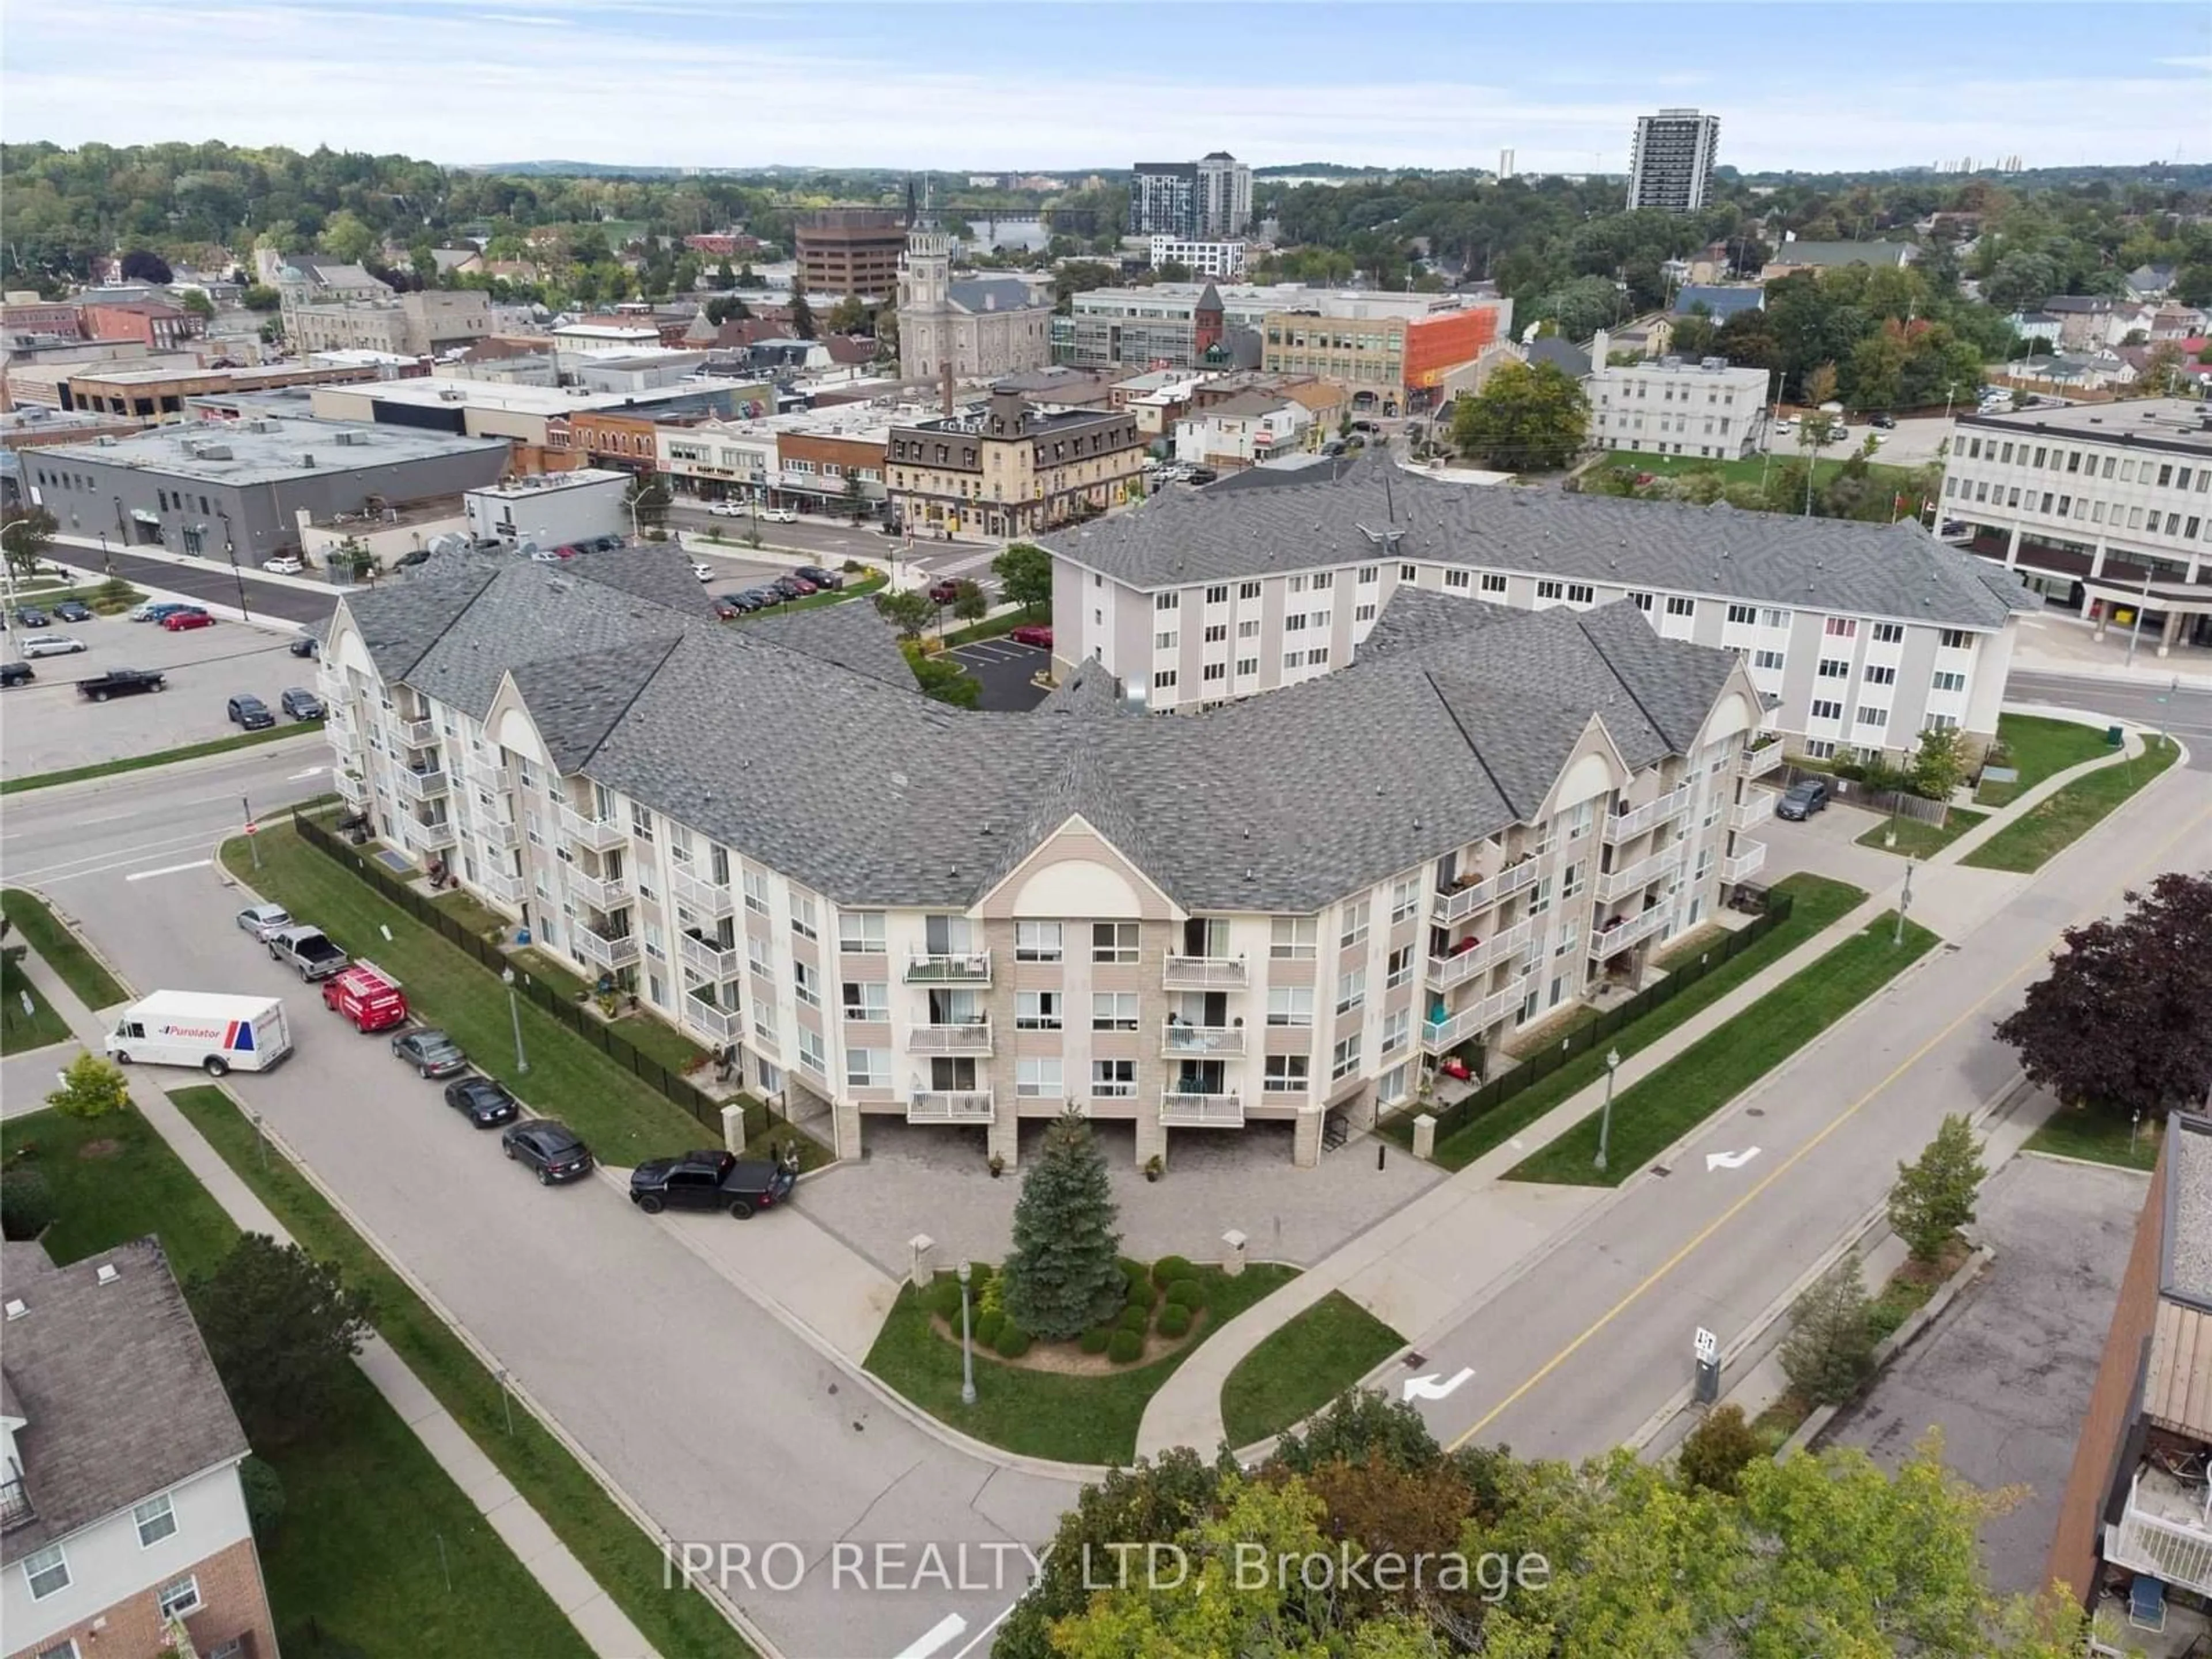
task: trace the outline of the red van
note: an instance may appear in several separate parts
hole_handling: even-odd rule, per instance
[[[409,1018],[409,1006],[398,981],[372,963],[358,961],[323,983],[322,993],[325,1007],[349,1019],[362,1034],[380,1032],[404,1024]]]

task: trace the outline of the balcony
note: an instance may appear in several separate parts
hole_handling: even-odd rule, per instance
[[[1531,918],[1455,954],[1429,959],[1427,981],[1433,988],[1442,990],[1461,983],[1524,948],[1534,935],[1534,921]]]
[[[679,953],[684,966],[708,978],[720,981],[734,977],[738,971],[741,957],[736,943],[723,948],[715,940],[697,939],[685,933],[679,936]]]
[[[682,1017],[684,1022],[717,1042],[726,1043],[737,1042],[743,1035],[743,1022],[738,1011],[726,1009],[696,995],[687,995],[682,1002]]]
[[[1607,817],[1602,838],[1612,844],[1626,841],[1680,816],[1690,808],[1694,791],[1692,786],[1685,783],[1640,807]]]
[[[1594,931],[1589,940],[1589,955],[1602,960],[1626,951],[1644,940],[1664,933],[1670,915],[1670,908],[1663,904],[1650,908],[1635,916]]]
[[[1244,1030],[1240,1026],[1205,1026],[1170,1021],[1163,1027],[1161,1053],[1167,1056],[1242,1055],[1245,1051]]]
[[[734,913],[735,901],[726,884],[701,878],[678,865],[673,872],[673,895],[679,903],[696,916],[711,921],[731,915]]]
[[[1455,1048],[1518,1012],[1536,977],[1533,973],[1524,973],[1502,989],[1442,1020],[1423,1023],[1423,1046],[1425,1052],[1437,1054]]]
[[[428,747],[436,742],[437,732],[434,721],[428,718],[412,719],[393,713],[392,722],[393,734],[398,743],[416,748]]]
[[[0,1532],[11,1531],[36,1519],[36,1512],[29,1499],[23,1480],[18,1477],[0,1481]]]
[[[407,844],[420,852],[435,854],[452,848],[457,842],[455,826],[448,820],[428,822],[407,815],[402,815],[399,819],[404,839]]]
[[[520,826],[512,818],[480,811],[473,819],[473,829],[477,836],[491,848],[504,850],[519,847],[521,840]]]
[[[988,1057],[993,1053],[991,1030],[988,1022],[981,1020],[973,1022],[917,1025],[912,1030],[908,1046],[911,1052],[923,1054]]]
[[[442,769],[422,771],[400,767],[394,771],[399,795],[404,799],[424,801],[445,796],[450,790],[450,779]]]
[[[609,912],[617,909],[629,902],[631,895],[627,883],[620,879],[593,877],[579,866],[569,866],[567,879],[568,889],[572,896],[597,910]]]
[[[1437,924],[1448,924],[1474,913],[1534,884],[1539,873],[1536,859],[1529,857],[1474,884],[1437,894],[1431,917]]]
[[[1194,990],[1243,989],[1249,984],[1245,960],[1170,954],[1165,959],[1162,984],[1168,990]]]
[[[1739,775],[1746,779],[1756,779],[1766,775],[1782,764],[1784,757],[1784,746],[1778,738],[1741,751],[1739,762]]]
[[[337,793],[349,806],[356,811],[365,810],[368,804],[369,792],[366,781],[355,774],[340,769],[333,771],[333,779]]]
[[[1241,1096],[1234,1092],[1209,1094],[1169,1091],[1161,1096],[1160,1121],[1163,1127],[1242,1127],[1246,1121]]]
[[[1621,869],[1598,875],[1595,885],[1595,896],[1602,904],[1636,894],[1653,882],[1679,869],[1683,860],[1683,848],[1677,844],[1650,855]]]
[[[2212,1514],[2208,1514],[2207,1487],[2202,1483],[2182,1480],[2147,1462],[2135,1474],[2120,1521],[2105,1526],[2105,1559],[2108,1563],[2154,1577],[2166,1584],[2212,1595]]]
[[[576,953],[583,958],[611,970],[631,965],[638,960],[640,952],[639,940],[635,934],[608,934],[580,922],[574,929]]]
[[[521,880],[515,876],[499,871],[483,868],[475,878],[475,884],[496,902],[510,906],[520,906],[525,891]]]
[[[1778,797],[1774,790],[1753,787],[1745,791],[1741,799],[1731,806],[1729,819],[1729,828],[1739,831],[1750,829],[1770,819],[1772,816]]]
[[[574,845],[589,851],[602,852],[619,848],[628,841],[629,832],[627,826],[613,820],[601,819],[565,805],[561,810],[560,824],[562,835]]]
[[[908,984],[989,985],[991,978],[990,952],[987,951],[970,953],[910,953],[904,976]]]
[[[1739,852],[1721,860],[1721,878],[1728,884],[1748,880],[1762,868],[1766,859],[1767,848],[1765,842],[1741,842]]]
[[[909,1094],[905,1118],[910,1123],[991,1123],[996,1117],[992,1091],[937,1091],[915,1089]]]

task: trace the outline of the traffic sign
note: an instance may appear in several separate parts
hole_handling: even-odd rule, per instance
[[[1718,1358],[1717,1335],[1707,1329],[1699,1327],[1695,1333],[1695,1357],[1700,1363],[1712,1364]]]
[[[245,824],[244,832],[250,836],[258,834],[258,823],[250,820]]]

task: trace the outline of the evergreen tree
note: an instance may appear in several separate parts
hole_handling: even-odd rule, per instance
[[[1005,1267],[1005,1304],[1009,1316],[1032,1336],[1046,1340],[1072,1340],[1112,1313],[1121,1303],[1124,1279],[1116,1259],[1120,1242],[1104,1161],[1083,1116],[1071,1110],[1048,1128],[1040,1155],[1025,1173],[1013,1220],[1013,1244]]]
[[[1988,1172],[1978,1156],[1981,1150],[1963,1115],[1947,1115],[1935,1137],[1913,1164],[1899,1163],[1898,1177],[1889,1194],[1887,1215],[1892,1228],[1907,1245],[1913,1257],[1923,1263],[1936,1261],[1955,1231],[1975,1218],[1974,1202],[1978,1186]]]
[[[1800,1395],[1816,1404],[1838,1405],[1849,1401],[1871,1372],[1875,1340],[1858,1255],[1853,1251],[1806,1291],[1794,1309],[1792,1330],[1781,1348],[1780,1361],[1790,1385]]]
[[[805,293],[795,291],[790,302],[789,320],[794,337],[801,340],[813,340],[817,331],[816,321]]]

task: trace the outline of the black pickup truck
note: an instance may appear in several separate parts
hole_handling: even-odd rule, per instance
[[[166,675],[159,671],[118,668],[99,676],[77,681],[75,685],[80,695],[92,702],[103,702],[111,697],[162,690],[165,687]]]
[[[743,1220],[788,1198],[795,1183],[795,1163],[779,1158],[773,1161],[741,1159],[725,1151],[702,1150],[672,1158],[648,1160],[634,1169],[630,1180],[630,1201],[649,1215],[668,1209],[722,1210]]]

